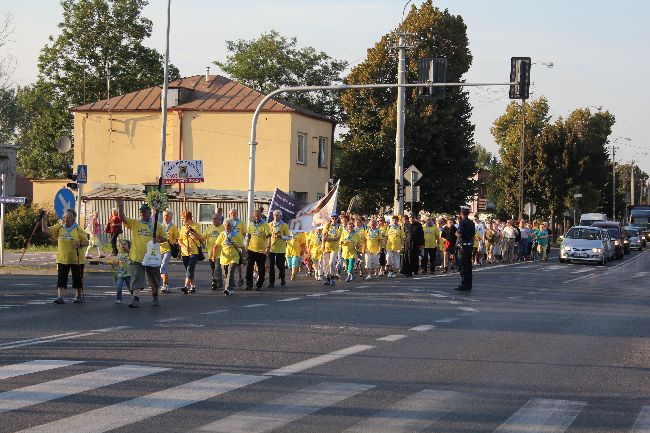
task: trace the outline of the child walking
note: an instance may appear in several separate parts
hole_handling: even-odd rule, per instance
[[[131,291],[131,279],[129,253],[131,245],[130,241],[124,239],[120,239],[120,251],[117,256],[117,260],[114,266],[113,265],[116,288],[116,297],[115,304],[121,304],[122,300],[122,294],[124,285],[126,285],[127,290]]]

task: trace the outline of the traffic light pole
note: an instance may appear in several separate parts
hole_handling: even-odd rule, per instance
[[[395,151],[396,155],[395,166],[395,181],[397,188],[397,193],[394,199],[394,210],[396,214],[402,215],[404,208],[404,150],[405,128],[405,89],[402,85],[405,83],[406,57],[405,53],[406,49],[406,33],[402,32],[397,35],[399,35],[398,52],[399,52],[398,69],[398,77],[397,112],[396,135],[396,142]]]
[[[519,186],[518,209],[518,219],[520,222],[523,218],[524,194],[524,169],[525,147],[525,99],[521,99],[521,116],[522,120],[521,133],[520,154],[519,169]]]

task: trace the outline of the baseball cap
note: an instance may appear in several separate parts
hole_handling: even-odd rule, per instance
[[[146,203],[144,203],[140,206],[139,210],[142,211],[144,211],[151,210],[150,206]]]

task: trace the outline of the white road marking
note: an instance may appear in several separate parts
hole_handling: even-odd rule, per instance
[[[608,269],[606,269],[608,273],[610,273],[637,261],[642,257],[648,253],[648,251],[644,251],[643,253],[639,254],[623,263]],[[590,274],[579,277],[569,280],[563,282],[563,284],[567,284],[581,280],[587,278],[595,277],[600,276],[600,272],[598,273]]]
[[[587,402],[577,401],[542,399],[531,399],[523,407],[514,414],[504,423],[493,432],[496,433],[561,433],[565,431],[579,414]]]
[[[96,334],[96,332],[89,332],[87,333],[76,333],[62,334],[62,336],[58,336],[55,338],[49,337],[44,337],[40,339],[35,339],[31,341],[20,342],[16,342],[15,344],[0,346],[0,350],[4,350],[9,349],[34,345],[47,343],[51,342],[83,337],[87,336],[91,336]]]
[[[296,301],[302,299],[300,298],[284,298],[286,299],[282,299],[275,301],[278,302],[291,302]]]
[[[165,323],[169,322],[178,321],[186,319],[186,317],[182,316],[178,317],[176,317],[165,319],[163,319],[157,320],[157,323]]]
[[[416,326],[409,329],[411,331],[415,331],[422,332],[430,330],[435,328],[435,326],[433,325],[418,325],[420,326]]]
[[[571,274],[577,274],[589,272],[595,270],[593,269],[588,268],[584,268],[582,269],[577,269],[571,272]]]
[[[349,290],[345,289],[338,289],[340,290],[336,290],[329,292],[332,293],[342,293],[349,292]]]
[[[97,433],[112,430],[184,407],[267,379],[267,377],[226,373],[212,376],[113,405],[101,408],[25,430],[21,433]]]
[[[422,431],[451,411],[455,400],[459,398],[459,394],[451,391],[423,390],[397,402],[385,410],[379,412],[347,429],[344,433],[413,433]]]
[[[64,336],[76,335],[79,332],[70,332],[68,333],[58,334],[42,337],[14,341],[10,342],[0,343],[0,348],[6,346],[12,346],[12,345],[25,343],[36,342],[44,340],[47,340]]]
[[[76,375],[61,379],[25,387],[10,391],[0,393],[0,413],[19,409],[57,399],[114,384],[146,376],[168,370],[164,368],[150,367],[134,365],[123,365],[92,372]]]
[[[509,296],[511,297],[507,297],[507,299],[516,300],[518,300],[522,298],[522,296]]]
[[[471,307],[459,307],[457,308],[463,311],[470,312],[480,312],[476,309]]]
[[[34,373],[67,366],[83,363],[85,361],[54,360],[35,360],[17,364],[7,365],[0,367],[0,380]]]
[[[199,314],[206,315],[211,315],[223,313],[228,311],[230,310],[213,310],[215,311],[210,311],[201,313]]]
[[[327,296],[327,293],[314,293],[316,294],[312,294],[304,295],[307,297],[318,297]]]
[[[130,326],[129,326],[121,325],[123,326],[118,326],[105,328],[93,330],[93,332],[110,332],[128,329],[130,329]]]
[[[460,319],[457,317],[452,317],[450,318],[446,318],[440,319],[435,321],[435,323],[451,323],[456,321]]]
[[[449,296],[450,295],[444,295],[435,293],[431,293],[430,295],[438,298],[445,298]]]
[[[634,424],[630,433],[650,433],[650,406],[644,406],[640,412]]]
[[[375,339],[378,341],[386,341],[391,342],[400,340],[406,338],[406,335],[390,335],[383,337]]]
[[[299,419],[373,388],[374,386],[361,384],[324,382],[276,399],[268,403],[258,405],[248,410],[240,412],[201,427],[197,431],[219,433],[265,433],[279,429]]]
[[[242,308],[255,308],[265,306],[268,304],[250,304],[248,305],[242,306]]]
[[[300,362],[267,372],[265,375],[270,376],[286,376],[306,370],[314,367],[340,359],[348,356],[357,354],[368,350],[374,348],[374,346],[366,345],[357,345],[312,358]]]
[[[371,287],[372,286],[364,285],[360,285],[362,286],[357,286],[354,288],[358,289],[362,289]]]

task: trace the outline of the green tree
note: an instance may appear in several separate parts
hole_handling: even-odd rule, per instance
[[[438,211],[454,211],[474,193],[475,186],[471,178],[476,172],[476,154],[473,150],[473,126],[470,121],[471,109],[466,92],[456,88],[447,88],[445,99],[431,102],[416,99],[417,90],[406,91],[405,167],[415,163],[425,176],[420,180],[422,207]],[[344,203],[354,194],[359,194],[361,210],[372,211],[392,203],[395,189],[394,178],[396,124],[396,89],[364,89],[344,92],[340,99],[345,112],[345,123],[348,128],[337,148],[340,154],[335,163],[334,172],[341,180],[341,198]],[[407,82],[417,82],[417,60],[426,57],[448,57],[447,81],[458,82],[469,69],[472,59],[468,46],[466,26],[462,18],[434,7],[431,0],[427,0],[419,7],[413,6],[404,21],[401,29],[414,34],[410,41],[414,47],[408,50]],[[365,61],[354,68],[345,80],[350,84],[383,83],[396,83],[397,65],[394,48],[394,35],[386,34],[368,51]]]
[[[18,108],[16,102],[16,93],[14,89],[4,89],[0,88],[0,144],[9,143],[13,143],[15,139],[15,136],[18,119]]]
[[[288,38],[273,30],[262,34],[258,39],[246,40],[226,41],[226,46],[229,53],[225,61],[212,62],[232,78],[266,95],[279,87],[295,86],[317,86],[337,84],[342,81],[341,73],[348,66],[346,61],[333,59],[327,54],[312,47],[299,48],[296,37]],[[286,100],[321,114],[337,118],[339,116],[338,95],[332,92],[314,92],[312,93],[291,93],[281,96]]]

